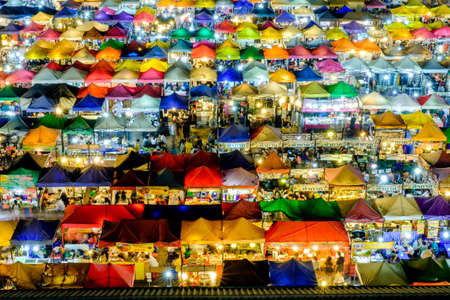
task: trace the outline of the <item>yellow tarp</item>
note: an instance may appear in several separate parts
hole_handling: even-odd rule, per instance
[[[125,68],[131,70],[131,71],[140,72],[141,66],[141,62],[136,60],[125,60],[120,62],[116,65],[116,66],[114,70],[116,72],[118,72]]]
[[[443,4],[442,5],[432,8],[431,7],[431,12],[433,12],[435,16],[437,16],[449,18],[450,16],[450,9],[447,5]]]
[[[222,221],[213,221],[207,220],[203,218],[200,218],[195,221],[182,221],[181,230],[181,235],[180,239],[182,244],[207,244],[220,242],[222,238],[222,233],[221,226]]]
[[[385,25],[386,30],[391,31],[395,31],[401,29],[406,29],[407,31],[408,27],[408,26],[400,22],[395,22],[389,25]]]
[[[170,47],[170,42],[166,42],[159,40],[149,43],[147,43],[146,46],[148,48],[152,48],[156,46],[157,46],[164,49],[169,49]]]
[[[427,24],[425,24],[419,21],[416,21],[412,22],[408,24],[408,28],[411,30],[419,29],[423,27],[424,27],[429,30],[431,30],[431,27]]]
[[[402,129],[406,128],[406,125],[403,120],[400,116],[395,114],[390,111],[386,111],[385,113],[377,115],[371,115],[371,118],[374,123],[376,129]]]
[[[41,276],[45,268],[45,264],[29,264],[16,263],[12,264],[6,264],[0,265],[0,276],[8,277],[12,279],[17,288],[22,289],[36,289],[41,281]]]
[[[268,27],[262,31],[261,32],[261,39],[264,40],[280,40],[282,37],[281,33],[277,30],[272,27]]]
[[[265,142],[281,142],[281,134],[278,129],[274,128],[270,126],[267,125],[262,127],[255,137],[252,137],[252,143]]]
[[[413,16],[417,17],[421,17],[425,16],[432,17],[433,15],[432,11],[425,6],[421,6],[419,7],[415,7],[410,9],[413,15]]]
[[[24,148],[39,150],[39,148],[43,148],[54,147],[59,136],[61,130],[51,129],[44,126],[40,126],[34,129],[30,129],[28,133],[24,138],[22,143]]]
[[[235,42],[229,39],[226,40],[226,41],[221,44],[220,45],[217,49],[216,51],[218,52],[221,48],[222,49],[229,47],[235,48],[239,48],[239,45]]]
[[[312,83],[305,85],[300,86],[301,97],[304,98],[328,98],[330,95],[321,85],[315,82],[312,82]]]
[[[400,29],[395,31],[394,31],[390,33],[390,36],[392,40],[410,40],[414,38],[414,37],[410,32],[409,30],[404,29]]]
[[[83,40],[83,32],[72,28],[62,33],[59,38],[61,40],[66,39],[64,40],[79,41]]]
[[[276,152],[271,152],[263,161],[259,166],[258,165],[257,171],[276,170],[281,170],[288,169],[288,167],[283,163],[281,159]]]
[[[325,31],[325,34],[328,40],[335,40],[344,39],[348,39],[349,37],[343,30],[337,27],[335,27],[331,29]]]
[[[288,51],[276,45],[271,48],[267,49],[264,49],[264,58],[267,59],[275,59],[273,60],[280,59],[287,59],[289,58],[289,54]]]
[[[93,28],[101,32],[106,32],[109,28],[110,27],[106,24],[101,23],[96,21],[88,21],[76,27],[77,30],[84,32],[86,32]]]
[[[413,16],[413,12],[408,8],[406,6],[402,5],[402,6],[397,7],[390,10],[391,14],[396,15],[394,16],[404,17],[408,17]]]
[[[156,14],[156,10],[152,8],[147,6],[144,6],[140,8],[136,11],[135,15],[137,15],[143,12],[145,12],[151,15],[155,15]]]
[[[433,142],[446,142],[447,138],[442,131],[438,128],[434,122],[426,123],[422,128],[413,138],[414,141]]]
[[[265,242],[265,230],[253,224],[249,221],[244,218],[240,218],[233,220],[223,220],[223,240],[225,243],[240,242]]]
[[[350,41],[347,39],[343,38],[335,41],[332,41],[331,44],[333,48],[334,51],[339,52],[345,52],[356,51],[357,49],[357,47]]]
[[[193,69],[190,74],[190,80],[193,81],[207,81],[212,82],[217,81],[217,72],[209,67],[203,66],[197,69]]]
[[[116,61],[120,59],[121,51],[120,49],[116,49],[108,46],[102,50],[99,51],[96,55],[96,59],[99,60]]]
[[[281,34],[283,39],[287,40],[299,37],[302,34],[300,30],[296,27],[292,25],[290,25],[286,28],[281,29]]]
[[[431,116],[427,114],[425,114],[421,111],[416,111],[416,112],[409,114],[402,114],[401,117],[406,125],[408,129],[420,129],[427,123],[434,123],[434,122]]]
[[[355,167],[346,165],[338,168],[326,168],[324,172],[325,177],[329,185],[346,186],[354,186],[365,185],[365,182],[362,176],[360,171]]]
[[[62,40],[61,42],[57,43],[57,44],[48,54],[48,58],[52,60],[71,59],[73,53],[75,49],[75,45],[73,42],[66,40]]]
[[[287,87],[276,82],[272,81],[269,82],[269,83],[262,85],[259,86],[258,89],[259,96],[287,96],[288,92]]]
[[[45,13],[41,11],[40,10],[37,14],[32,17],[31,16],[31,21],[38,24],[43,25],[45,25],[51,22],[53,18],[53,16]]]
[[[10,240],[12,236],[17,225],[18,221],[1,221],[0,224],[0,246],[2,247],[9,246],[10,244]]]
[[[258,92],[257,88],[247,83],[244,83],[240,85],[232,88],[232,97],[248,97],[255,96],[259,93]]]
[[[242,22],[244,23],[240,23],[236,29],[236,31],[241,31],[247,28],[252,28],[250,29],[258,30],[258,28],[256,24],[248,22]]]
[[[129,68],[123,68],[122,70],[117,73],[112,77],[112,81],[121,82],[135,82],[137,81],[139,77],[139,73],[128,69]]]
[[[96,61],[96,59],[94,55],[86,48],[82,48],[82,49],[78,51],[75,55],[72,56],[72,63],[78,61],[84,64],[94,64]]]
[[[140,67],[140,72],[145,72],[152,68],[158,71],[162,72],[166,72],[168,68],[168,63],[164,61],[155,58],[151,58],[150,60],[143,62],[142,63]]]
[[[269,74],[270,81],[273,81],[279,83],[291,83],[296,82],[296,79],[295,74],[283,68],[281,68],[275,72]]]
[[[196,0],[195,3],[195,7],[202,8],[214,8],[215,6],[215,0]]]
[[[47,49],[42,48],[37,45],[34,45],[26,52],[25,57],[28,60],[42,60],[47,58],[49,50]]]
[[[42,277],[42,284],[43,288],[83,288],[90,264],[88,263],[47,263],[45,267],[45,271]]]

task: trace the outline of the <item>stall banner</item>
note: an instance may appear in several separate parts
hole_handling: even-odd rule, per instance
[[[418,235],[423,234],[424,234],[425,228],[425,222],[423,220],[419,220],[417,223],[417,228],[416,230]]]
[[[367,190],[370,192],[380,192],[397,193],[401,193],[402,191],[402,185],[400,184],[370,184],[367,186]]]
[[[436,190],[437,188],[437,184],[435,183],[429,182],[431,183],[404,183],[403,185],[403,189],[407,189],[424,190]]]
[[[338,140],[332,139],[334,140],[326,139],[319,139],[317,140],[316,141],[316,146],[329,147],[343,147],[348,145],[349,144],[347,141],[343,140]]]
[[[430,238],[437,238],[439,233],[439,220],[430,220],[429,222],[428,220],[428,224],[427,237]]]
[[[379,143],[379,140],[362,140],[354,139],[352,140],[347,140],[348,144],[352,145],[353,147],[357,147],[368,148],[373,149],[373,150],[377,148]]]
[[[323,154],[320,156],[320,160],[327,161],[352,161],[353,154]]]
[[[258,172],[259,179],[261,180],[276,179],[280,179],[286,176],[286,173],[282,172],[264,172],[262,173]]]
[[[264,149],[271,148],[281,148],[282,146],[282,141],[278,141],[274,142],[270,141],[264,141],[262,142],[252,142],[251,145],[252,148],[266,148]]]
[[[117,244],[116,242],[116,247],[120,249],[121,251],[126,252],[148,252],[153,250],[153,243],[152,243],[132,244],[120,242],[118,242]]]
[[[377,139],[379,137],[381,146],[385,147],[389,145],[397,145],[412,144],[413,142],[413,140],[412,139],[404,138],[389,138],[387,139],[383,137],[376,136]]]
[[[401,226],[401,230],[402,240],[407,240],[411,239],[412,235],[412,224],[402,224]]]
[[[293,187],[293,191],[310,192],[316,192],[327,191],[328,189],[328,184],[326,183],[318,183],[316,184],[293,184],[292,187]]]
[[[0,175],[0,188],[7,189],[27,189],[33,187],[34,187],[34,181],[32,176],[30,175]]]
[[[386,160],[406,161],[414,161],[418,159],[418,155],[412,154],[395,154],[391,155],[390,154],[386,155]]]
[[[351,248],[352,246],[352,251],[355,250],[359,250],[368,249],[372,250],[387,249],[393,249],[394,245],[394,244],[393,240],[392,242],[353,242]]]
[[[283,141],[283,147],[286,148],[305,148],[314,147],[315,143],[315,141],[309,140],[304,140],[291,139]]]
[[[236,149],[240,150],[241,149],[245,149],[250,147],[250,143],[248,142],[244,142],[242,143],[219,143],[219,145],[221,148],[228,149],[236,150]]]
[[[290,175],[293,176],[299,176],[307,174],[309,175],[311,171],[313,175],[323,176],[324,172],[324,169],[322,168],[315,168],[313,169],[290,169]]]

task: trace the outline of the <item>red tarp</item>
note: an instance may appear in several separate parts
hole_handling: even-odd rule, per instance
[[[108,89],[108,93],[105,98],[109,99],[120,100],[131,99],[133,98],[132,93],[128,87],[123,85],[124,84],[120,84],[116,86]]]
[[[169,153],[165,153],[161,155],[152,155],[151,158],[151,171],[153,172],[157,172],[165,168],[167,168],[173,172],[184,172],[184,161],[185,157],[181,155],[173,155]]]
[[[37,33],[41,33],[45,27],[44,25],[40,25],[34,22],[31,22],[29,25],[20,30],[21,35],[22,34],[27,33],[25,34]]]
[[[126,31],[117,26],[115,26],[109,30],[105,35],[105,38],[114,39],[126,39],[127,34]]]
[[[185,154],[185,163],[186,171],[187,171],[191,170],[200,166],[205,166],[209,168],[218,169],[219,167],[218,161],[218,157],[217,153],[215,153],[207,152],[202,150],[193,154]]]
[[[220,23],[215,25],[215,31],[219,33],[234,33],[236,32],[236,28],[229,22],[226,20]]]
[[[91,264],[88,273],[85,285],[86,288],[106,288],[133,287],[134,283],[135,273],[135,265],[105,264]]]
[[[220,188],[222,184],[222,176],[221,172],[217,169],[212,169],[205,166],[201,166],[192,170],[186,175],[185,180],[185,188],[210,188],[215,187]]]
[[[62,71],[66,70],[66,67],[61,65],[57,63],[52,61],[53,62],[49,62],[45,67],[52,70],[57,71]]]
[[[342,222],[336,221],[278,221],[272,225],[265,235],[266,243],[331,243],[340,242],[348,244],[349,242],[347,233]]]
[[[114,245],[119,242],[133,244],[153,243],[157,245],[172,246],[177,246],[180,238],[171,232],[170,232],[168,220],[162,219],[158,220],[123,220],[119,222],[104,222],[98,248]]]
[[[258,202],[252,202],[244,200],[239,200],[241,201],[230,203],[222,203],[222,208],[225,221],[226,220],[230,220],[237,219],[242,217],[246,219],[253,220],[260,220],[262,217],[260,206]]]
[[[372,208],[362,199],[359,199],[354,205],[347,215],[345,219],[345,222],[383,222],[383,219],[380,214],[379,214]]]
[[[311,53],[312,54],[314,58],[327,59],[325,58],[333,59],[337,58],[337,56],[334,51],[324,44],[312,50]]]
[[[433,165],[433,167],[438,168],[445,168],[450,167],[450,154],[447,154],[446,151],[442,151],[438,161]]]
[[[108,83],[111,81],[113,74],[105,70],[101,69],[94,69],[96,70],[90,73],[89,73],[85,79],[85,83],[87,84],[94,83]]]
[[[139,98],[144,95],[147,95],[152,97],[157,98],[161,97],[162,93],[162,88],[158,86],[145,85],[145,86],[137,90],[134,96],[134,98]]]
[[[40,34],[38,38],[40,39],[53,41],[58,40],[61,33],[58,32],[52,29],[47,29],[46,31],[41,34]]]

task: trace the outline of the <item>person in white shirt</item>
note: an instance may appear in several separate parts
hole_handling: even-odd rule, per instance
[[[65,205],[63,201],[61,200],[63,199],[58,199],[56,202],[56,210],[59,211],[65,211]]]

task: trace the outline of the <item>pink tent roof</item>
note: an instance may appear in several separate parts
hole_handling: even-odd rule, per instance
[[[255,174],[248,171],[242,168],[235,168],[224,171],[222,182],[222,187],[254,187],[258,185],[259,181],[259,177]]]
[[[113,75],[109,72],[106,70],[100,68],[96,68],[93,72],[89,73],[85,79],[85,83],[87,84],[94,83],[109,83],[111,80]]]
[[[192,48],[197,48],[203,45],[209,47],[207,48],[216,49],[216,44],[210,41],[206,40],[202,40],[198,42],[196,42],[194,43]]]
[[[127,32],[123,29],[122,29],[117,26],[115,26],[109,30],[108,31],[105,36],[105,38],[113,38],[122,39],[126,38],[127,34]]]
[[[152,68],[150,68],[145,72],[140,74],[140,76],[138,80],[139,83],[161,83],[164,81],[164,77],[165,73],[163,72],[161,72]]]
[[[305,48],[301,45],[297,45],[297,46],[291,49],[288,49],[289,57],[292,58],[313,58],[311,51]]]
[[[37,24],[38,23],[32,22],[29,25],[20,30],[20,33],[41,33],[45,26]]]
[[[46,40],[50,40],[55,41],[53,40],[58,40],[61,34],[61,33],[58,32],[52,29],[47,29],[46,31],[41,34],[40,34],[38,38],[41,39]]]
[[[103,7],[103,8],[97,11],[96,12],[95,14],[97,15],[103,12],[104,13],[110,15],[111,15],[111,16],[116,14],[116,10],[110,8],[106,6]]]
[[[322,59],[328,58],[332,58],[330,59],[336,58],[338,57],[334,51],[324,44],[312,50],[311,52],[315,59],[316,58],[324,58]]]
[[[135,23],[139,23],[146,22],[151,23],[154,21],[155,17],[155,15],[150,14],[144,11],[142,11],[142,12],[134,16],[133,22]]]
[[[438,38],[449,38],[450,36],[450,27],[447,25],[443,27],[442,28],[436,29],[432,31],[434,35]]]
[[[427,29],[424,27],[414,30],[411,31],[411,32],[417,40],[418,39],[431,39],[435,38],[435,35]]]
[[[380,1],[378,0],[373,0],[369,2],[366,6],[367,8],[371,8],[375,9],[378,8],[382,9],[386,8],[386,5]]]
[[[324,73],[340,73],[344,72],[344,70],[341,64],[331,59],[325,59],[327,60],[321,61],[316,63],[317,69],[318,67],[319,72]]]
[[[9,84],[30,83],[31,83],[32,80],[36,73],[34,72],[23,69],[16,71],[6,77],[5,82],[7,82]]]

